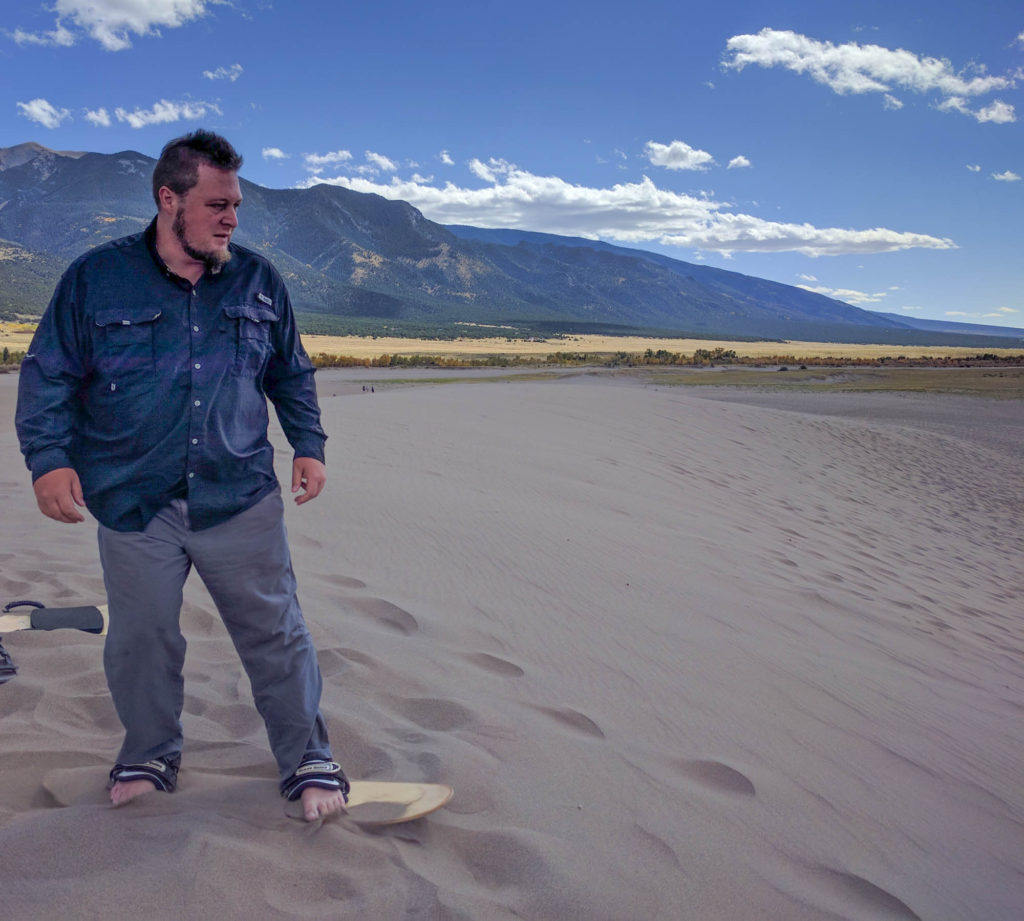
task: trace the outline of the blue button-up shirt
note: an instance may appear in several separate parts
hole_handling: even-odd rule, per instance
[[[267,396],[296,455],[324,461],[324,435],[313,381],[314,369],[301,344],[285,285],[267,259],[231,243],[232,259],[217,271],[207,271],[195,285],[169,271],[155,249],[155,221],[145,232],[108,243],[78,258],[63,275],[21,367],[16,423],[21,446],[34,481],[54,469],[72,466],[80,476],[87,507],[103,525],[118,531],[140,531],[170,499],[187,496],[191,523],[196,530],[213,526],[254,505],[277,487],[269,438]]]

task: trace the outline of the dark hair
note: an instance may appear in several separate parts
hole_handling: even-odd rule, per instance
[[[219,169],[235,172],[241,167],[243,159],[226,139],[212,132],[200,129],[168,142],[163,149],[152,176],[152,190],[154,199],[159,207],[158,190],[165,185],[179,195],[183,195],[198,183],[198,164],[202,162]]]

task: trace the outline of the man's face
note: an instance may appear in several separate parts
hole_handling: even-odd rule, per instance
[[[228,246],[232,233],[238,224],[237,211],[242,199],[237,173],[216,168],[204,163],[198,163],[198,183],[179,198],[173,226],[174,234],[188,257],[211,268],[226,263],[230,258]]]

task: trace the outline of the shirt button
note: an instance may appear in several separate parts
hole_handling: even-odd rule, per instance
[[[192,330],[197,333],[201,330],[200,329],[198,325],[193,325]]]
[[[189,472],[188,474],[188,478],[194,478],[194,472]]]
[[[199,364],[198,362],[194,364],[194,368],[197,370],[200,370],[202,366],[200,362]]]
[[[196,407],[200,407],[201,405],[201,401],[199,400],[195,400],[194,402],[194,406]]]
[[[191,441],[191,442],[193,445],[197,445],[198,444],[198,440],[197,438],[193,438]]]

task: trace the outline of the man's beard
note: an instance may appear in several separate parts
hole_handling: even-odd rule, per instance
[[[209,270],[217,268],[227,263],[231,258],[230,250],[218,251],[205,251],[194,248],[187,242],[185,234],[184,209],[179,207],[175,217],[172,229],[184,252],[192,259],[203,264]]]

